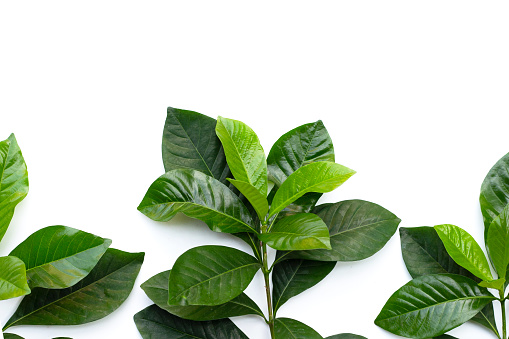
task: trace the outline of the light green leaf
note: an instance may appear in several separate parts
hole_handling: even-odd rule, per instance
[[[7,229],[12,218],[15,206],[24,199],[28,192],[28,175],[26,165],[20,149],[13,133],[5,140],[0,142],[0,241],[1,241]]]
[[[288,318],[276,318],[274,326],[275,334],[275,338],[278,339],[324,339],[320,334],[310,327],[296,320]]]
[[[271,205],[269,216],[273,216],[297,199],[307,193],[311,192],[324,193],[329,192],[338,187],[356,172],[336,163],[320,161],[311,163],[300,168],[292,174],[286,180],[277,191]]]
[[[182,306],[193,305],[206,305],[211,306],[223,304],[240,295],[247,287],[256,273],[261,267],[260,263],[253,257],[242,251],[232,248],[221,246],[200,246],[188,250],[177,259],[174,265],[169,278],[169,305],[178,305]]]
[[[285,218],[276,223],[270,230],[269,233],[258,234],[258,238],[274,249],[281,250],[299,250],[324,249],[331,249],[330,245],[329,232],[327,226],[317,215],[310,213],[300,213]]]
[[[267,173],[267,165],[264,152],[257,136],[251,128],[242,122],[236,120],[218,117],[216,128],[216,133],[223,145],[227,161],[230,169],[235,179],[249,183],[257,189],[263,196],[267,195],[268,184]]]
[[[88,275],[111,244],[111,240],[102,238],[70,227],[62,226],[49,226],[35,232],[13,250],[10,255],[20,258],[26,264],[27,276],[30,288],[39,287],[54,289],[64,288],[72,286]]]
[[[30,293],[30,289],[27,283],[25,265],[22,260],[12,256],[7,256],[3,257],[0,257],[0,301],[25,295]]]
[[[211,229],[217,232],[235,233],[240,232],[251,232],[256,233],[252,225],[253,221],[246,207],[234,193],[219,181],[198,171],[181,169],[169,171],[160,177],[151,185],[137,209],[150,218],[157,221],[170,221],[179,211],[190,217],[204,221]]]
[[[494,218],[488,230],[486,241],[487,248],[494,266],[498,274],[499,278],[506,278],[507,269],[509,262],[509,205],[504,208],[504,209],[500,215]]]
[[[488,281],[494,280],[487,260],[481,248],[472,236],[467,232],[459,227],[448,224],[434,226],[448,253],[456,263],[465,268],[480,279]]]
[[[268,202],[266,196],[262,195],[256,188],[249,183],[242,181],[232,179],[228,179],[244,196],[251,204],[255,210],[260,220],[264,220],[268,211],[269,207]]]
[[[506,278],[500,278],[500,279],[489,281],[481,281],[479,284],[479,286],[483,287],[496,289],[499,290],[503,288],[504,287],[505,279]]]

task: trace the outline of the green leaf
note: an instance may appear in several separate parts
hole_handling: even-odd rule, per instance
[[[252,226],[253,222],[248,210],[236,195],[227,187],[215,179],[196,170],[171,170],[160,177],[151,185],[137,209],[150,218],[157,221],[170,221],[179,211],[190,217],[204,221],[211,229],[217,232],[235,233],[240,232],[256,232]]]
[[[468,270],[480,279],[488,281],[494,280],[487,260],[481,248],[472,236],[467,232],[459,227],[448,224],[434,226],[448,253],[452,257],[455,262]]]
[[[166,172],[176,169],[190,169],[199,171],[212,177],[226,184],[226,178],[230,173],[224,153],[222,145],[215,132],[216,120],[207,116],[196,112],[178,109],[169,107],[163,133],[162,146],[162,153],[164,166]]]
[[[239,250],[223,246],[200,246],[188,250],[177,259],[174,265],[169,278],[169,304],[182,306],[193,305],[206,305],[211,306],[223,304],[240,295],[247,287],[261,266],[255,258]]]
[[[308,164],[300,168],[292,174],[286,180],[277,191],[271,205],[269,216],[273,216],[282,210],[291,203],[305,194],[311,192],[324,193],[329,192],[337,188],[356,172],[336,163],[320,161]]]
[[[65,288],[72,286],[88,275],[111,244],[111,240],[102,238],[70,227],[62,226],[49,226],[35,232],[13,250],[10,255],[20,258],[25,264],[30,288],[40,287],[52,289]]]
[[[24,338],[18,335],[10,333],[5,333],[3,334],[4,338],[5,339],[24,339]]]
[[[486,245],[494,266],[500,278],[506,278],[507,268],[509,261],[509,205],[504,208],[501,214],[494,219],[489,227],[486,240]]]
[[[331,336],[330,336],[324,339],[368,339],[362,336],[348,333],[344,333],[346,334],[339,334]]]
[[[329,249],[331,248],[329,236],[329,232],[327,226],[317,215],[309,213],[300,213],[285,218],[276,223],[270,230],[269,233],[258,234],[258,238],[274,249],[281,250],[303,250],[320,249],[324,248]]]
[[[288,318],[276,318],[274,326],[275,334],[275,339],[304,339],[302,338],[311,339],[323,339],[323,337],[318,333],[310,327],[296,320]]]
[[[242,293],[239,296],[224,304],[215,306],[176,306],[168,305],[169,294],[168,291],[170,270],[157,274],[142,284],[141,287],[147,295],[156,305],[172,314],[184,319],[199,321],[204,321],[220,319],[251,314],[258,315],[264,317],[263,313],[254,301],[251,300],[246,294]]]
[[[396,231],[401,220],[392,213],[378,205],[367,201],[359,200],[349,200],[331,204],[324,204],[316,207],[314,211],[325,223],[329,229],[330,239],[332,250],[319,250],[292,252],[286,258],[299,258],[312,260],[329,261],[352,261],[361,260],[369,257],[376,253],[386,244]]]
[[[262,195],[256,188],[249,183],[232,179],[228,179],[244,196],[251,204],[255,210],[260,220],[264,220],[268,211],[269,207],[268,202],[266,196]]]
[[[509,204],[509,153],[501,158],[490,170],[486,176],[481,186],[480,201],[481,209],[484,221],[485,231],[485,238],[493,220],[501,213],[507,204]]]
[[[69,288],[59,290],[38,288],[33,289],[31,294],[24,297],[15,313],[9,320],[3,330],[12,326],[23,325],[76,325],[91,322],[103,318],[117,309],[129,296],[144,259],[144,253],[129,253],[109,248],[92,271],[81,281]]]
[[[257,136],[251,128],[242,122],[236,120],[218,117],[216,128],[216,133],[224,147],[226,158],[230,169],[235,179],[241,181],[247,182],[256,188],[263,196],[267,195],[268,182],[267,175],[267,165],[264,152]]]
[[[17,204],[24,199],[28,192],[28,175],[26,165],[20,149],[13,133],[5,140],[0,142],[0,242],[6,232],[13,215],[14,209]]]
[[[152,305],[137,313],[134,317],[135,324],[143,339],[170,339],[174,338],[183,339],[187,338],[192,339],[249,339],[231,320],[227,319],[208,321],[198,321],[186,320],[170,314],[155,305]]]
[[[337,262],[326,262],[303,260],[286,260],[275,265],[272,273],[273,291],[273,307],[275,313],[287,301],[291,298],[301,293],[317,284],[327,276],[332,271]]]
[[[284,181],[294,172],[301,167],[313,162],[320,161],[335,162],[333,143],[321,120],[306,124],[293,129],[280,137],[272,147],[267,158],[268,171],[269,179],[280,187]]]
[[[464,323],[474,316],[489,303],[496,299],[484,288],[478,286],[473,280],[459,275],[449,274],[425,275],[414,279],[395,292],[389,299],[376,319],[375,324],[394,334],[417,339],[423,339],[440,335]]]
[[[22,260],[12,256],[7,256],[3,257],[0,257],[0,301],[25,295],[30,293],[30,289],[27,283],[25,265]]]
[[[479,286],[496,289],[498,290],[503,289],[505,281],[505,278],[501,278],[499,279],[488,281],[481,281],[479,284]]]

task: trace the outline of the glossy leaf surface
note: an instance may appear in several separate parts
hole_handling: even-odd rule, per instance
[[[290,253],[288,258],[300,258],[312,260],[331,261],[352,261],[361,260],[371,256],[377,252],[386,244],[396,231],[401,220],[391,212],[376,204],[361,200],[348,200],[332,204],[325,204],[317,206],[314,211],[325,223],[329,229],[330,239],[332,250],[322,250],[302,251]]]
[[[227,319],[208,321],[195,321],[182,319],[169,313],[155,305],[152,305],[137,313],[134,317],[134,321],[143,339],[194,339],[198,338],[203,339],[249,339],[231,320]]]
[[[49,226],[35,232],[13,250],[10,254],[23,260],[26,266],[28,282],[31,288],[37,287],[50,288],[66,288],[72,286],[89,274],[104,253],[111,244],[111,240],[102,238],[70,227],[62,226]]]
[[[224,147],[226,158],[230,169],[235,179],[249,183],[257,189],[263,196],[267,195],[268,184],[267,173],[267,165],[263,149],[257,136],[251,128],[242,122],[236,120],[218,117],[216,128],[216,133]]]
[[[216,120],[196,112],[178,109],[169,107],[163,133],[162,146],[162,153],[164,166],[166,172],[176,169],[190,169],[199,171],[216,179],[225,184],[227,183],[226,178],[230,172],[227,164],[222,145],[215,132]]]
[[[339,334],[327,337],[327,338],[324,339],[368,339],[362,336],[348,333],[343,333],[345,334]]]
[[[27,283],[25,264],[18,258],[11,256],[0,257],[0,301],[25,295],[30,293],[30,289]]]
[[[375,324],[395,334],[412,338],[423,339],[441,335],[469,320],[488,304],[495,299],[486,289],[478,286],[473,280],[459,275],[444,274],[422,276],[414,279],[395,292],[389,299],[376,319]]]
[[[249,212],[239,198],[227,187],[215,179],[200,172],[192,170],[174,170],[166,173],[160,177],[151,185],[137,209],[150,218],[157,221],[168,221],[180,212],[190,217],[204,221],[213,231],[230,233],[245,232],[255,232],[252,225],[253,221]]]
[[[184,319],[199,321],[204,321],[220,319],[251,314],[259,315],[263,317],[263,313],[256,304],[246,294],[242,293],[239,296],[224,304],[215,306],[180,306],[168,305],[168,301],[169,295],[168,291],[170,270],[158,274],[149,279],[140,286],[147,295],[156,305],[172,314]]]
[[[275,334],[275,339],[304,339],[302,338],[311,339],[324,339],[320,334],[310,327],[296,320],[288,318],[276,318],[274,326]]]
[[[258,238],[274,249],[281,250],[303,250],[320,249],[324,248],[329,249],[331,248],[329,236],[329,232],[327,226],[317,215],[309,213],[299,213],[285,218],[276,223],[271,229],[269,233],[258,234]]]
[[[28,178],[27,167],[15,137],[13,133],[5,140],[0,142],[0,242],[6,232],[13,215],[14,209],[17,204],[24,199],[28,192]]]
[[[356,172],[344,166],[334,163],[321,161],[311,163],[300,168],[288,177],[286,181],[282,184],[275,194],[270,210],[269,216],[273,216],[282,210],[287,206],[305,194],[311,192],[324,193],[332,191],[342,184]]]
[[[270,180],[279,186],[294,172],[301,167],[312,162],[321,161],[335,162],[333,143],[323,123],[320,120],[313,123],[309,123],[298,127],[286,133],[278,139],[271,149],[267,158],[268,171]]]
[[[509,205],[504,209],[500,215],[495,218],[489,227],[486,240],[486,244],[493,264],[500,278],[506,278],[507,268],[509,264]]]
[[[91,322],[103,318],[117,309],[129,296],[144,259],[144,253],[129,253],[114,249],[108,249],[88,276],[70,288],[56,290],[52,289],[35,288],[30,295],[24,297],[19,306],[4,328],[19,325],[76,325]]]
[[[486,236],[490,225],[494,218],[498,216],[509,202],[509,153],[501,158],[490,170],[486,176],[481,186],[480,201],[481,209],[484,221],[485,229],[485,236]]]
[[[241,294],[249,284],[261,266],[255,258],[242,251],[232,248],[221,246],[200,246],[188,250],[177,259],[174,265],[169,278],[169,304],[182,306],[193,305],[206,305],[211,306],[223,304],[231,300]]]
[[[337,262],[326,262],[303,260],[286,260],[275,265],[272,273],[273,291],[273,307],[275,312],[287,301],[291,298],[314,286],[322,280],[332,271]]]
[[[448,253],[453,259],[458,264],[465,268],[480,279],[489,281],[494,280],[487,260],[481,248],[472,236],[467,232],[459,227],[448,224],[434,226]]]
[[[16,334],[9,333],[5,333],[3,334],[4,338],[5,339],[24,339],[24,338]]]
[[[249,202],[253,206],[260,220],[264,220],[268,212],[269,208],[268,202],[266,196],[262,195],[256,188],[249,183],[232,179],[228,179],[240,192]]]

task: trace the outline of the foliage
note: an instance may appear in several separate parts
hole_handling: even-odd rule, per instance
[[[366,259],[380,250],[395,232],[400,221],[395,215],[378,205],[363,200],[353,200],[315,206],[321,195],[338,188],[356,172],[336,163],[332,141],[323,123],[319,121],[297,127],[285,134],[274,144],[267,158],[255,132],[243,122],[221,117],[216,120],[192,111],[168,108],[162,143],[163,162],[166,172],[152,183],[137,209],[155,221],[170,221],[178,212],[205,222],[212,231],[228,233],[245,241],[251,248],[253,256],[238,249],[221,246],[202,246],[190,249],[177,258],[172,269],[158,274],[141,285],[147,295],[155,304],[135,314],[134,320],[143,338],[248,338],[229,318],[244,315],[260,316],[268,324],[272,338],[323,338],[314,330],[297,320],[277,317],[278,310],[290,299],[319,283],[332,271],[337,261],[350,261]],[[266,287],[268,313],[264,315],[260,307],[243,292],[260,269],[263,274]],[[267,258],[269,247],[277,251],[276,260],[270,265]],[[364,338],[353,334],[339,334],[329,338]]]

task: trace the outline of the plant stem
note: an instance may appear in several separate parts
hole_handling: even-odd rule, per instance
[[[505,304],[504,291],[502,290],[500,290],[500,298],[502,314],[502,331],[503,331],[502,335],[502,339],[507,339],[507,328],[506,311]]]
[[[275,339],[274,326],[274,317],[272,304],[271,289],[269,275],[270,275],[270,271],[268,268],[267,251],[267,247],[265,243],[261,242],[262,252],[262,265],[263,265],[262,269],[264,277],[267,302],[269,319],[268,319],[267,323],[269,327],[272,339]],[[267,227],[264,224],[262,227],[262,233],[265,232]]]

